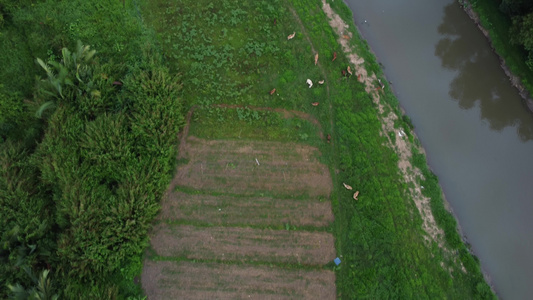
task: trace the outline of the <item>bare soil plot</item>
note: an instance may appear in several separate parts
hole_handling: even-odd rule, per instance
[[[169,257],[184,257],[188,259],[201,259],[248,262],[260,261],[265,262],[278,262],[320,266],[332,261],[335,257],[334,239],[331,233],[322,232],[293,231],[228,227],[207,227],[201,228],[185,225],[178,225],[160,224],[155,226],[152,233],[151,246],[158,255]]]
[[[165,261],[146,261],[142,275],[143,288],[150,299],[283,299],[336,299],[335,275],[332,271],[326,270],[315,271],[305,270],[286,270],[278,267],[239,265],[231,265],[212,263],[174,262]]]
[[[162,203],[162,211],[158,219],[165,221],[155,226],[151,233],[151,246],[157,255],[171,261],[153,261],[146,258],[142,276],[142,285],[149,299],[332,299],[336,296],[335,273],[328,270],[310,270],[309,266],[321,267],[336,257],[333,234],[324,231],[295,231],[233,227],[255,225],[270,226],[289,225],[316,227],[321,230],[334,220],[329,198],[332,188],[332,182],[328,168],[318,160],[319,152],[317,148],[293,143],[250,141],[205,140],[188,136],[188,125],[181,136],[180,157],[186,159],[187,163],[179,167]],[[175,191],[176,185],[203,191],[200,193]],[[218,227],[200,227],[182,224],[186,222],[212,224]],[[295,268],[285,269],[279,266],[283,263],[290,264]],[[199,259],[202,263],[195,263],[190,261]],[[272,268],[263,264],[274,263]]]
[[[250,197],[199,195],[193,195],[181,192],[170,192],[163,201],[162,210],[158,218],[165,220],[180,220],[202,222],[213,225],[222,225],[226,226],[247,224],[252,225],[280,225],[289,224],[299,226],[307,226],[324,227],[332,223],[334,219],[329,198],[321,202],[318,198],[294,199],[282,199],[270,197]]]
[[[332,183],[327,166],[319,162],[317,158],[319,151],[313,147],[299,144],[275,142],[204,140],[189,136],[180,147],[181,155],[190,160],[187,164],[179,167],[175,180],[180,185],[208,191],[221,191],[231,193],[247,194],[260,191],[273,192],[284,195],[297,195],[322,196],[329,197],[332,187]]]

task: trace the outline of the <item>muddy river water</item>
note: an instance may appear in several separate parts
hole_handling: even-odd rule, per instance
[[[427,153],[429,164],[439,179],[445,195],[453,210],[463,231],[500,298],[505,299],[529,299],[533,293],[533,119],[501,68],[497,57],[492,51],[487,40],[454,0],[449,0],[344,0],[353,11],[355,23],[383,66],[385,74],[392,85],[401,105],[412,120],[417,134]]]

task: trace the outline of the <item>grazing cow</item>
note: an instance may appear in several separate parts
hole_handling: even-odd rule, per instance
[[[318,52],[315,56],[315,65],[317,65],[318,60],[319,56]]]
[[[361,78],[361,74],[359,74],[358,76],[358,80],[359,82]]]
[[[333,61],[337,58],[337,54],[335,51],[333,54],[333,57],[332,61]]]
[[[344,76],[348,75],[347,74],[345,70],[342,70],[342,75]]]
[[[382,83],[380,79],[378,79],[379,84],[381,85],[381,89],[385,90],[383,89],[385,89],[385,85]]]
[[[325,81],[326,80],[322,80],[317,82],[320,84],[321,86]]]
[[[329,133],[326,138],[327,138],[327,142],[330,143],[331,139],[331,135]]]
[[[313,85],[312,81],[309,79],[308,78],[306,82],[309,86],[310,89]]]
[[[123,85],[122,82],[118,81],[114,81],[112,84],[116,86],[122,86]]]
[[[290,34],[287,38],[289,40],[290,40],[295,37],[295,32],[292,33],[294,34]]]
[[[344,187],[348,190],[352,190],[352,187],[344,183],[343,182]]]
[[[350,66],[347,67],[347,71],[351,76],[352,74],[352,72]]]
[[[353,196],[354,199],[357,200],[359,199],[357,198],[359,194],[359,191],[356,191]]]
[[[319,102],[315,102],[311,103],[313,105],[311,106],[315,106],[315,107],[319,105]]]
[[[273,88],[270,92],[270,95],[273,95],[276,91],[275,87],[274,90]]]

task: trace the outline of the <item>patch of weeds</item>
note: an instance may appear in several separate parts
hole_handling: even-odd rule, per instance
[[[243,108],[207,107],[196,109],[195,114],[199,121],[193,121],[190,130],[190,134],[202,138],[235,139],[292,142],[298,141],[309,142],[317,142],[318,138],[317,127],[306,120],[295,118],[284,118],[280,113],[267,110],[252,109],[247,107]]]

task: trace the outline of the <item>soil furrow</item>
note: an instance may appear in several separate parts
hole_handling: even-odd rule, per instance
[[[334,299],[336,295],[335,284],[335,276],[333,272],[328,270],[318,271],[288,270],[277,267],[241,265],[229,265],[213,263],[176,262],[162,261],[147,261],[143,270],[142,279],[144,289],[151,299],[284,299]]]
[[[324,227],[329,225],[333,220],[330,201],[321,201],[317,198],[301,199],[283,199],[268,197],[243,197],[200,195],[192,195],[181,192],[172,192],[162,203],[162,211],[158,218],[162,220],[199,221],[208,224],[229,226],[241,224],[258,225],[281,225],[288,224],[296,226],[307,226]]]
[[[286,195],[297,195],[324,196],[329,197],[332,188],[331,178],[327,166],[317,161],[318,149],[309,146],[289,143],[272,142],[220,141],[211,141],[190,137],[187,142],[185,158],[189,159],[189,163],[178,168],[175,180],[178,185],[191,187],[208,191],[222,191],[246,194],[252,192],[263,191],[274,192]]]
[[[215,227],[199,228],[188,225],[178,225],[160,224],[155,226],[152,235],[151,245],[157,255],[168,257],[184,257],[188,259],[211,259],[244,262],[283,262],[297,264],[321,266],[335,259],[334,239],[332,233],[260,229],[224,227]]]

